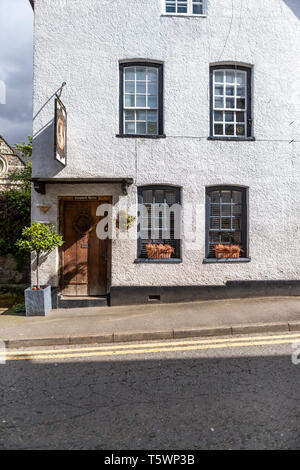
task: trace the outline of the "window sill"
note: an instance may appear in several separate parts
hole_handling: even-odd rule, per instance
[[[189,17],[194,18],[192,17],[201,18],[205,18],[208,16],[205,14],[196,14],[178,13],[162,13],[161,16],[164,17]]]
[[[211,136],[207,138],[207,140],[218,141],[236,141],[241,142],[250,141],[254,141],[256,140],[255,137],[225,137],[221,136],[219,137]]]
[[[129,134],[117,134],[116,137],[119,138],[138,138],[151,139],[155,139],[166,138],[166,136],[165,134],[159,135],[147,135]]]
[[[219,259],[213,258],[206,258],[203,260],[203,264],[218,263],[247,263],[251,262],[251,258],[223,258]]]
[[[154,259],[142,258],[139,258],[135,259],[134,263],[138,264],[142,263],[146,263],[151,264],[151,263],[158,264],[156,263],[169,264],[177,264],[182,263],[182,259],[180,258],[170,258]]]

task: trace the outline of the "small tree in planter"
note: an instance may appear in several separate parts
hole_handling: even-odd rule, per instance
[[[33,222],[30,227],[25,227],[22,232],[22,238],[17,241],[17,246],[22,250],[36,253],[36,275],[37,285],[25,290],[26,316],[39,315],[44,315],[52,309],[51,294],[51,286],[41,286],[40,283],[39,276],[40,260],[42,255],[47,255],[57,247],[62,246],[63,242],[62,236],[57,234],[54,226],[36,222]]]

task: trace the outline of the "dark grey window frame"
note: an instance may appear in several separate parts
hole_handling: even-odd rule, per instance
[[[231,185],[217,185],[217,186],[206,187],[206,229],[205,258],[204,262],[218,262],[222,263],[227,262],[235,262],[250,261],[250,258],[248,256],[248,188],[239,186]],[[241,197],[242,202],[241,233],[241,245],[243,250],[241,258],[236,258],[218,259],[210,256],[210,249],[209,236],[211,231],[210,226],[210,213],[211,208],[210,197],[210,193],[217,191],[237,191],[241,192],[242,198]],[[224,232],[229,231],[224,229]]]
[[[135,61],[130,61],[126,62],[119,63],[119,134],[117,134],[117,137],[131,138],[165,138],[164,129],[163,101],[163,89],[164,85],[163,80],[163,64],[155,62]],[[149,135],[139,134],[124,134],[124,122],[123,118],[124,106],[124,68],[129,67],[150,67],[158,69],[158,134]]]
[[[134,261],[137,263],[143,263],[141,262],[150,263],[179,263],[182,261],[181,256],[181,239],[174,239],[175,248],[175,252],[174,256],[169,259],[150,259],[141,257],[142,247],[142,237],[138,236],[137,245],[137,259]],[[156,185],[147,185],[138,187],[138,205],[143,204],[142,192],[146,190],[165,190],[169,191],[171,190],[175,191],[175,203],[182,205],[181,188],[182,187],[163,184],[163,185],[158,184]],[[140,226],[141,222],[140,219],[140,215],[138,212],[138,223],[137,230],[139,236],[140,233]]]
[[[252,68],[243,66],[233,65],[216,65],[210,66],[210,135],[209,140],[239,141],[256,140],[252,135],[253,130],[252,107]],[[213,75],[215,70],[238,70],[243,71],[247,73],[247,136],[238,137],[214,136],[213,127],[214,98],[213,81]]]

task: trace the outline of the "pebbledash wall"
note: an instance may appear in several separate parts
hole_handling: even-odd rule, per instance
[[[205,286],[216,286],[221,296],[226,296],[224,287],[228,281],[266,281],[262,283],[247,283],[255,292],[300,293],[300,251],[299,246],[300,186],[300,4],[295,0],[210,0],[207,5],[207,15],[202,17],[167,16],[162,14],[162,0],[35,0],[34,100],[33,176],[47,178],[113,177],[117,178],[132,177],[134,181],[126,199],[129,207],[137,203],[137,187],[149,184],[167,184],[181,187],[183,213],[189,204],[198,205],[199,213],[197,227],[193,226],[198,239],[192,246],[186,244],[189,230],[183,216],[181,263],[158,264],[136,263],[137,240],[112,240],[112,292],[115,296],[115,303],[122,303],[129,291],[126,287],[145,286],[146,290],[133,289],[136,301],[143,301],[149,292],[160,292],[163,299],[174,300],[174,292],[182,292],[180,299],[214,297],[213,289],[203,290]],[[164,68],[164,130],[166,138],[157,139],[137,138],[118,138],[119,128],[119,61],[127,59],[162,61]],[[205,188],[214,185],[236,185],[248,188],[249,262],[205,263]],[[252,66],[252,91],[253,141],[208,141],[210,121],[209,66],[215,64],[234,64]],[[53,222],[58,228],[58,197],[66,195],[113,195],[116,210],[121,191],[119,185],[57,185],[47,185],[46,196],[33,191],[32,216],[34,220]],[[65,169],[54,160],[53,135],[54,96],[63,81],[67,82],[62,97],[68,111],[68,163]],[[59,255],[55,251],[42,266],[42,282],[58,286]],[[36,206],[43,204],[52,206],[47,214],[41,214]],[[173,286],[191,286],[184,290],[169,290]],[[276,281],[269,292],[267,281]],[[131,229],[136,234],[136,226]]]

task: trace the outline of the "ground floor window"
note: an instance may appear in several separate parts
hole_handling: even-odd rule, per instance
[[[206,212],[207,216],[206,225],[206,258],[247,258],[247,208],[246,189],[237,187],[227,186],[222,187],[211,187],[206,189]]]
[[[181,205],[180,188],[169,186],[145,186],[138,189],[139,210],[138,225],[138,258],[153,259],[176,259],[180,258],[181,219]]]

